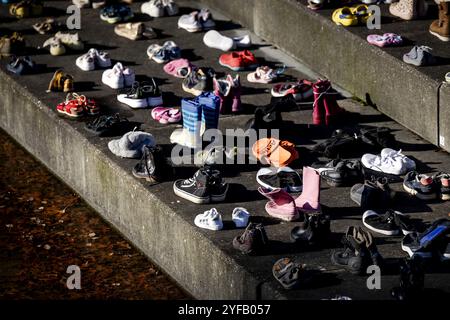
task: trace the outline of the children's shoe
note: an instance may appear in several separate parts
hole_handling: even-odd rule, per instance
[[[90,116],[94,116],[99,114],[100,112],[100,108],[96,103],[94,99],[89,99],[85,96],[84,95],[80,95],[74,92],[68,94],[69,98],[73,100],[77,100],[79,105],[83,107],[84,113]]]
[[[79,98],[81,98],[79,96],[75,98],[69,93],[67,96],[65,101],[57,105],[56,110],[58,113],[74,118],[78,118],[84,115],[84,109]]]
[[[144,85],[138,82],[136,82],[132,85],[131,89],[129,89],[127,93],[123,93],[118,95],[117,98],[118,101],[127,105],[134,109],[145,108],[149,107],[148,102],[148,96],[146,92],[143,87]]]
[[[6,66],[7,70],[11,72],[19,75],[30,74],[34,73],[36,70],[36,66],[29,56],[19,58],[14,56],[13,56],[9,64]]]
[[[206,46],[224,51],[228,51],[232,50],[235,46],[235,44],[232,38],[225,36],[214,30],[213,30],[206,32],[203,38],[203,41]]]
[[[49,84],[49,86],[47,92],[56,91],[69,92],[73,91],[74,87],[74,81],[72,76],[66,73],[61,70],[56,70]]]
[[[386,148],[382,150],[380,155],[366,154],[361,158],[362,165],[367,169],[387,174],[398,175],[402,175],[409,171],[414,170],[416,166],[414,161],[402,154],[401,150],[397,151],[392,149]]]
[[[12,4],[9,9],[9,13],[13,16],[20,19],[22,18],[35,17],[41,16],[43,13],[43,5],[42,1],[38,0],[24,0],[16,4]]]
[[[423,66],[432,65],[436,63],[436,59],[431,52],[433,50],[429,47],[425,46],[414,46],[411,50],[411,51],[403,55],[403,61],[406,63],[416,66]]]
[[[237,228],[243,228],[247,227],[249,218],[250,218],[250,214],[247,210],[247,209],[240,207],[236,207],[238,208],[234,208],[232,214],[232,220]]]
[[[86,8],[90,8],[91,6],[91,0],[72,0],[72,2],[76,7],[81,9]]]
[[[152,109],[151,114],[152,118],[162,124],[166,124],[177,123],[181,121],[181,113],[180,109],[174,108],[160,107],[156,107]]]
[[[304,101],[311,98],[313,96],[313,92],[312,83],[307,80],[299,80],[298,82],[292,83],[277,84],[272,88],[271,93],[273,97],[284,97],[290,95],[297,101]]]
[[[304,220],[304,225],[295,227],[291,231],[291,239],[295,241],[296,243],[309,246],[314,246],[326,242],[331,234],[330,227],[330,217],[322,213],[306,213]]]
[[[102,75],[102,82],[110,87],[114,89],[120,89],[126,87],[130,87],[135,81],[135,76],[134,71],[128,68],[123,66],[119,61],[110,69],[104,71]]]
[[[359,21],[357,17],[349,7],[344,7],[337,9],[333,12],[332,17],[332,21],[339,25],[345,26],[345,27],[357,25]]]
[[[258,171],[256,175],[256,180],[260,186],[268,190],[272,190],[280,188],[290,193],[298,192],[302,192],[302,179],[298,173],[298,172],[288,167],[274,168],[276,167],[270,167],[266,168],[263,168]]]
[[[163,70],[168,74],[174,76],[178,78],[185,78],[193,71],[191,70],[198,69],[190,63],[187,59],[176,59],[164,65]]]
[[[138,40],[143,38],[152,39],[156,38],[157,36],[156,32],[150,27],[146,27],[144,23],[140,22],[136,23],[130,23],[125,23],[119,24],[115,26],[114,31],[118,36],[124,37],[131,40]]]
[[[242,235],[237,237],[233,239],[233,247],[243,253],[249,255],[261,253],[263,252],[269,241],[264,227],[261,223],[256,224],[251,222],[247,227]]]
[[[144,2],[141,6],[141,12],[155,18],[162,17],[164,16],[165,12],[163,2],[162,0],[151,0],[147,2]]]
[[[329,185],[333,187],[338,187],[351,184],[361,181],[363,176],[362,172],[361,163],[359,160],[345,160],[335,159],[324,166],[315,169],[320,175],[327,183]]]
[[[113,154],[119,157],[124,158],[136,159],[141,158],[145,146],[154,147],[156,144],[155,139],[152,134],[146,132],[140,131],[132,131],[128,132],[118,139],[112,140],[108,143],[108,147]]]
[[[163,180],[165,167],[165,162],[164,158],[162,154],[162,148],[159,146],[149,147],[151,146],[144,146],[143,153],[141,160],[137,165],[133,168],[132,173],[136,178],[143,179],[152,183],[153,184],[157,183]]]
[[[54,19],[50,18],[45,19],[47,20],[33,24],[33,29],[40,34],[46,34],[51,33],[54,29],[55,28],[54,23],[55,23]]]
[[[179,18],[178,23],[178,28],[184,29],[189,32],[197,32],[202,31],[203,27],[202,28],[202,24],[199,19],[199,11],[195,11],[191,13],[183,15]]]
[[[247,80],[252,83],[262,83],[266,84],[270,83],[275,79],[278,77],[279,73],[278,73],[269,67],[267,66],[257,67],[256,71],[252,72],[247,75]]]
[[[109,22],[107,23],[113,24],[121,22],[125,22],[133,18],[135,16],[134,15],[130,7],[127,6],[122,4],[112,4],[101,9],[100,14],[100,18],[104,21]]]
[[[60,31],[56,33],[54,37],[59,40],[60,40],[62,44],[68,48],[75,51],[80,51],[84,49],[84,44],[83,42],[80,38],[78,33],[62,32]]]
[[[215,208],[213,208],[207,211],[206,211],[202,214],[197,215],[194,220],[195,225],[201,228],[216,231],[223,229],[223,225],[222,218],[220,214]]]
[[[252,147],[252,152],[255,158],[256,158],[261,162],[265,164],[270,164],[275,167],[281,167],[288,166],[292,161],[296,160],[299,156],[294,144],[288,141],[281,141],[277,139],[273,138],[264,138],[255,142],[255,143]]]
[[[199,96],[204,92],[208,92],[213,90],[213,79],[215,75],[215,71],[210,68],[198,68],[191,71],[186,78],[182,81],[182,89],[186,92],[193,94],[195,96]]]
[[[341,241],[343,245],[343,249],[338,249],[334,251],[331,256],[331,260],[333,264],[344,267],[352,273],[358,275],[365,271],[364,266],[364,262],[366,253],[363,249],[363,240],[356,235],[358,231],[356,227],[350,226],[347,230]]]
[[[181,59],[181,51],[174,41],[167,41],[161,46],[157,44],[153,44],[148,47],[147,52],[148,57],[158,63],[165,63],[171,60]]]
[[[366,180],[364,184],[357,184],[352,187],[350,191],[350,195],[351,199],[365,210],[367,209],[380,208],[386,208],[390,203],[393,197],[393,192],[392,192],[387,179],[383,177],[372,180]]]
[[[295,205],[295,202],[293,197],[285,191],[281,189],[276,189],[270,190],[259,187],[257,191],[270,200],[265,207],[267,213],[271,216],[284,221],[291,221],[299,219],[299,213]]]
[[[224,114],[233,113],[239,112],[241,108],[241,91],[240,78],[238,74],[233,78],[230,74],[224,79],[218,79],[214,77],[213,80],[214,92],[220,99],[220,113]]]
[[[90,50],[89,52],[81,56],[76,59],[76,64],[81,70],[86,71],[90,71],[95,70],[95,57],[94,52]]]
[[[437,198],[439,194],[439,189],[438,185],[434,179],[430,176],[423,174],[419,174],[415,171],[411,171],[404,177],[403,187],[406,191],[412,195],[414,195],[418,198],[424,200],[433,200]]]
[[[254,55],[248,50],[234,52],[226,54],[222,54],[219,59],[219,64],[230,69],[234,71],[239,71],[255,69],[258,67],[258,62]]]
[[[131,125],[127,118],[123,118],[118,114],[111,116],[103,115],[91,121],[86,123],[85,128],[88,131],[96,135],[101,137],[112,136],[117,136],[122,135],[131,130],[132,130]]]
[[[21,34],[14,32],[11,37],[7,36],[4,36],[0,38],[0,56],[20,55],[22,54],[25,47],[25,42]]]
[[[413,232],[415,230],[410,221],[409,217],[398,211],[388,210],[384,214],[380,214],[375,211],[371,210],[367,210],[362,217],[363,224],[369,229],[375,232],[385,235],[390,236],[394,236],[402,233],[406,235]]]
[[[303,185],[302,192],[294,201],[296,208],[299,212],[315,214],[317,213],[321,213],[320,194],[320,176],[313,168],[309,167],[303,167],[302,178]]]
[[[439,11],[439,19],[433,21],[429,28],[429,32],[441,40],[446,42],[450,41],[450,14],[448,2],[444,2],[440,1],[438,5]]]
[[[437,184],[440,189],[438,193],[441,200],[447,201],[450,200],[450,174],[442,172],[440,172],[433,177],[434,180]]]
[[[412,20],[426,15],[428,7],[427,3],[423,0],[398,0],[400,1],[390,4],[389,8],[389,12],[393,15],[398,17],[404,20]]]
[[[211,12],[208,10],[210,9],[202,8],[198,14],[198,19],[204,31],[213,29],[215,27],[215,23],[212,16]]]
[[[402,37],[396,34],[392,33],[386,33],[382,35],[376,35],[372,34],[367,36],[367,40],[369,44],[375,45],[379,47],[400,46],[403,42],[403,41]]]

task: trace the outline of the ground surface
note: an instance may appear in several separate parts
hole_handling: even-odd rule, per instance
[[[268,217],[264,210],[265,200],[258,194],[255,174],[258,168],[254,166],[234,170],[230,168],[225,175],[230,184],[230,191],[225,203],[215,205],[228,221],[233,208],[237,206],[244,206],[252,213],[254,221],[264,221],[271,243],[269,249],[264,255],[253,257],[242,256],[232,248],[230,241],[242,231],[229,228],[220,232],[198,231],[237,263],[282,291],[272,276],[271,269],[274,262],[283,256],[295,256],[314,267],[320,267],[323,272],[314,286],[308,290],[294,290],[287,295],[292,298],[327,298],[337,294],[348,295],[355,299],[389,299],[389,289],[398,283],[397,260],[407,255],[400,248],[400,238],[391,238],[375,235],[376,241],[380,251],[391,266],[382,276],[382,290],[371,291],[366,288],[366,277],[355,277],[331,264],[330,255],[333,249],[340,247],[339,240],[349,225],[361,225],[361,210],[349,198],[349,188],[332,188],[322,184],[321,201],[331,214],[333,236],[329,244],[323,248],[312,250],[301,249],[292,244],[289,235],[291,229],[300,223],[282,223]],[[160,40],[131,42],[114,34],[113,27],[99,20],[97,10],[83,10],[81,38],[87,42],[86,48],[95,47],[110,52],[112,58],[132,67],[142,80],[154,76],[164,92],[164,100],[167,105],[179,105],[181,98],[190,96],[181,90],[181,81],[164,74],[162,66],[147,60],[145,51],[150,43],[174,40],[182,49],[182,55],[199,66],[212,66],[217,72],[225,74],[226,70],[218,64],[219,51],[205,47],[202,42],[203,33],[191,34],[176,28],[177,17],[163,18],[154,20],[138,14],[135,19],[145,21],[161,33]],[[80,54],[75,53],[53,58],[45,51],[32,50],[33,60],[48,67],[43,74],[36,76],[14,77],[47,105],[54,106],[63,100],[64,95],[58,93],[44,94],[45,89],[55,69],[62,68],[75,76],[77,90],[101,102],[104,113],[111,114],[117,112],[140,124],[142,129],[156,135],[158,143],[168,145],[173,126],[165,127],[154,122],[148,110],[132,110],[116,101],[115,92],[101,84],[101,71],[83,72],[76,67],[74,61]],[[360,114],[356,119],[360,124],[375,126],[387,126],[393,129],[403,151],[417,160],[420,172],[450,171],[450,157],[373,109],[345,99],[339,103],[348,110]],[[292,167],[299,168],[318,160],[307,149],[330,135],[332,129],[311,126],[311,110],[304,105],[302,109],[282,113],[287,125],[283,127],[283,136],[299,145],[300,158]],[[249,119],[255,106],[264,105],[270,102],[269,86],[249,84],[245,79],[247,74],[242,73],[244,114],[236,116],[223,116],[220,121],[220,128],[240,128]],[[424,203],[407,195],[399,183],[393,183],[392,188],[399,191],[396,197],[394,208],[425,221],[446,217],[450,209],[450,203]],[[254,37],[255,45],[253,49],[256,56],[270,65],[287,65],[286,77],[282,80],[315,76],[310,70],[306,69],[262,40]],[[148,189],[163,198],[181,217],[192,223],[195,215],[206,210],[210,206],[200,206],[177,198],[172,191],[172,180]],[[48,36],[36,35],[30,27],[37,19],[28,19],[17,22],[5,21],[0,27],[23,31],[30,47],[41,45]],[[441,292],[450,292],[450,276],[447,268],[431,268],[427,277],[426,286]],[[77,121],[66,120],[78,130],[83,133],[103,152],[112,158],[107,146],[108,138],[99,138],[86,134],[83,128],[85,120]],[[229,35],[247,32],[239,26],[216,14],[218,29]],[[64,3],[48,2],[50,7],[59,8],[52,11],[61,22],[66,21],[63,15]],[[129,172],[136,161],[114,158],[115,162]],[[182,13],[190,13],[191,9],[182,2]],[[189,176],[192,172],[178,174],[177,178]],[[137,11],[138,3],[132,6]]]

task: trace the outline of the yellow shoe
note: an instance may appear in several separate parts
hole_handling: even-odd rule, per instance
[[[363,4],[362,4],[351,7],[350,9],[352,12],[358,19],[360,24],[366,24],[369,17],[373,15],[373,13],[368,11],[368,6]]]
[[[335,10],[332,15],[332,21],[336,23],[338,25],[342,25],[346,27],[351,26],[357,25],[358,23],[358,18],[353,12],[351,8],[347,7],[343,7]]]
[[[21,2],[14,4],[10,5],[9,10],[10,15],[20,19],[22,18],[26,18],[30,16],[30,7],[27,3],[27,1],[21,1]]]

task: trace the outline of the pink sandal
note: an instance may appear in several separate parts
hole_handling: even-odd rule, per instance
[[[403,39],[399,35],[392,33],[386,33],[382,35],[383,36],[373,34],[367,36],[367,40],[369,44],[375,45],[380,47],[395,46],[401,45],[403,43]]]
[[[152,118],[162,124],[176,123],[180,121],[181,119],[181,113],[179,109],[173,108],[159,107],[155,107],[151,112]]]

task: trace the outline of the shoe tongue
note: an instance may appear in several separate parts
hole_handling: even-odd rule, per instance
[[[432,177],[431,177],[424,175],[420,178],[420,182],[421,184],[427,186],[425,185],[430,185],[433,181]]]
[[[442,186],[447,187],[449,187],[450,185],[450,179],[448,178],[441,178],[441,182]]]

